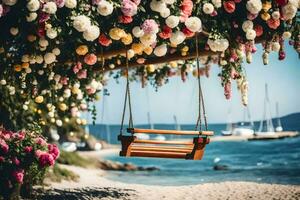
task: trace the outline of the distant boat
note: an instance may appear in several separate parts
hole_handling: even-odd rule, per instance
[[[235,125],[231,120],[231,111],[229,110],[228,114],[229,118],[229,122],[226,127],[226,130],[223,130],[221,131],[223,136],[229,136],[233,135],[242,136],[251,136],[254,134],[254,130],[253,127],[254,127],[253,123],[251,119],[250,112],[248,107],[245,107],[244,110],[244,117],[243,121],[239,124]],[[245,119],[248,118],[247,120]]]
[[[277,101],[276,103],[276,113],[277,121],[277,125],[275,129],[276,132],[282,132],[283,130],[283,126],[282,128],[281,121],[279,115],[279,106]]]
[[[142,133],[138,133],[134,135],[136,136],[136,137],[141,140],[149,140],[150,138],[151,137],[147,134]],[[147,114],[148,124],[150,129],[154,129],[154,125],[151,123],[150,112],[147,112]]]
[[[263,116],[261,121],[260,124],[258,131],[257,130],[256,135],[274,135],[276,134],[274,130],[274,126],[273,126],[271,110],[269,97],[268,90],[268,86],[266,83],[265,87],[265,91],[264,106]]]

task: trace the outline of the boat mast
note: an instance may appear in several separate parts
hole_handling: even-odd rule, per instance
[[[258,132],[274,132],[274,127],[273,125],[271,112],[269,96],[268,91],[268,86],[269,85],[265,84],[265,91],[264,106],[264,110],[262,119],[260,123],[260,126]]]
[[[276,111],[277,125],[275,129],[278,133],[279,132],[283,130],[281,123],[281,121],[279,115],[279,105],[277,101],[276,103]]]

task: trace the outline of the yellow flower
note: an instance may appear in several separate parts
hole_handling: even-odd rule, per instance
[[[272,6],[271,2],[268,1],[262,4],[262,8],[266,13]]]
[[[134,54],[139,54],[143,52],[144,47],[143,44],[139,43],[134,43],[131,45],[131,49],[136,53]]]
[[[74,94],[78,94],[80,90],[78,87],[72,87],[72,93]]]
[[[185,52],[189,51],[189,47],[188,46],[184,46],[181,50],[181,51]]]
[[[14,70],[17,72],[20,72],[22,70],[22,66],[18,64],[14,66]]]
[[[169,63],[172,68],[176,68],[177,66],[177,62],[173,61],[172,61]]]
[[[42,126],[46,125],[46,122],[43,120],[41,120],[40,123]]]
[[[114,40],[119,40],[124,37],[126,36],[126,35],[125,31],[119,28],[112,28],[109,32],[109,36]]]
[[[67,105],[65,103],[61,103],[60,105],[59,103],[59,109],[62,111],[66,111],[67,109]]]
[[[37,111],[38,114],[41,114],[42,112],[39,108]]]
[[[29,68],[29,63],[27,62],[23,63],[22,64],[22,68],[25,69]]]
[[[150,64],[152,65],[147,65],[146,69],[148,73],[151,73],[155,71],[155,65],[154,65]]]
[[[187,54],[187,52],[183,51],[181,53],[182,56],[186,56]]]
[[[77,54],[83,56],[87,54],[88,52],[88,47],[85,45],[79,45],[81,46],[77,47],[76,52]]]
[[[38,96],[35,98],[35,102],[39,104],[43,102],[44,101],[44,97],[42,96]]]
[[[266,21],[270,19],[271,18],[270,14],[265,12],[266,13],[262,13],[261,16],[261,18]]]
[[[128,45],[132,43],[132,36],[129,32],[129,34],[126,34],[124,38],[123,36],[121,40],[123,44]]]
[[[177,46],[176,44],[171,43],[170,46],[174,48],[178,47]]]
[[[144,50],[144,51],[147,55],[151,55],[153,51],[153,48],[149,46],[150,47],[146,47]]]

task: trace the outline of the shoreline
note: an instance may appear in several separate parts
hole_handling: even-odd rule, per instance
[[[49,191],[57,191],[55,192],[61,191],[61,196],[65,193],[81,195],[83,191],[93,191],[99,194],[88,199],[103,199],[101,195],[108,192],[111,195],[116,195],[106,199],[133,199],[137,200],[142,199],[151,200],[153,199],[180,200],[184,199],[189,200],[199,200],[203,199],[207,200],[220,199],[263,199],[261,200],[270,199],[300,199],[300,185],[288,185],[248,182],[240,182],[231,181],[211,183],[204,183],[195,185],[175,186],[161,186],[125,183],[107,179],[103,176],[108,172],[98,169],[83,168],[74,166],[62,165],[62,167],[77,173],[80,177],[78,182],[68,181],[63,181],[60,183],[50,183]],[[68,197],[60,196],[55,199],[68,199]]]

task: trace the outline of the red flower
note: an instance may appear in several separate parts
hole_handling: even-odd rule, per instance
[[[53,144],[48,144],[48,152],[52,155],[55,160],[57,159],[60,153],[59,149],[58,149],[57,145]]]
[[[235,10],[235,2],[233,1],[227,1],[223,3],[224,8],[226,12],[231,13],[233,13]]]
[[[118,20],[119,18],[119,23],[128,24],[132,22],[133,20],[134,19],[130,16],[127,16],[123,15],[124,16],[119,16]]]
[[[98,39],[98,41],[101,45],[106,47],[110,45],[112,42],[112,40],[107,37],[106,36],[105,34],[101,34]]]
[[[272,18],[267,21],[268,26],[272,29],[277,29],[278,28],[280,24],[280,20],[279,19],[275,20]]]
[[[31,153],[33,149],[34,148],[30,146],[26,146],[24,149],[24,152],[27,153]]]
[[[169,27],[165,25],[162,30],[163,31],[159,33],[159,36],[163,39],[167,39],[171,37],[172,33],[172,29]]]
[[[256,37],[260,37],[263,33],[263,27],[260,25],[255,25],[254,29],[256,33]]]
[[[283,6],[287,4],[288,1],[286,0],[276,0],[276,2],[279,6]]]
[[[52,154],[51,154],[44,152],[40,154],[39,159],[39,163],[41,167],[53,166],[55,162],[54,158],[53,158]]]
[[[12,172],[12,177],[14,178],[16,182],[21,183],[23,182],[24,174],[24,170],[17,170]]]
[[[186,37],[193,37],[194,36],[194,32],[190,31],[189,29],[185,27],[185,28],[182,29],[182,31]]]
[[[4,160],[5,160],[3,156],[0,156],[0,163],[4,162]]]
[[[189,0],[183,0],[180,7],[181,11],[181,21],[185,21],[192,13],[193,7],[193,1]]]
[[[286,56],[285,52],[283,51],[279,51],[278,57],[279,55],[279,60],[284,60]]]
[[[0,139],[0,150],[3,151],[1,152],[5,154],[8,153],[9,149],[9,147],[6,143],[6,142],[2,140],[2,142]]]
[[[20,162],[18,158],[14,157],[13,156],[12,161],[16,166],[19,166],[20,164]]]

